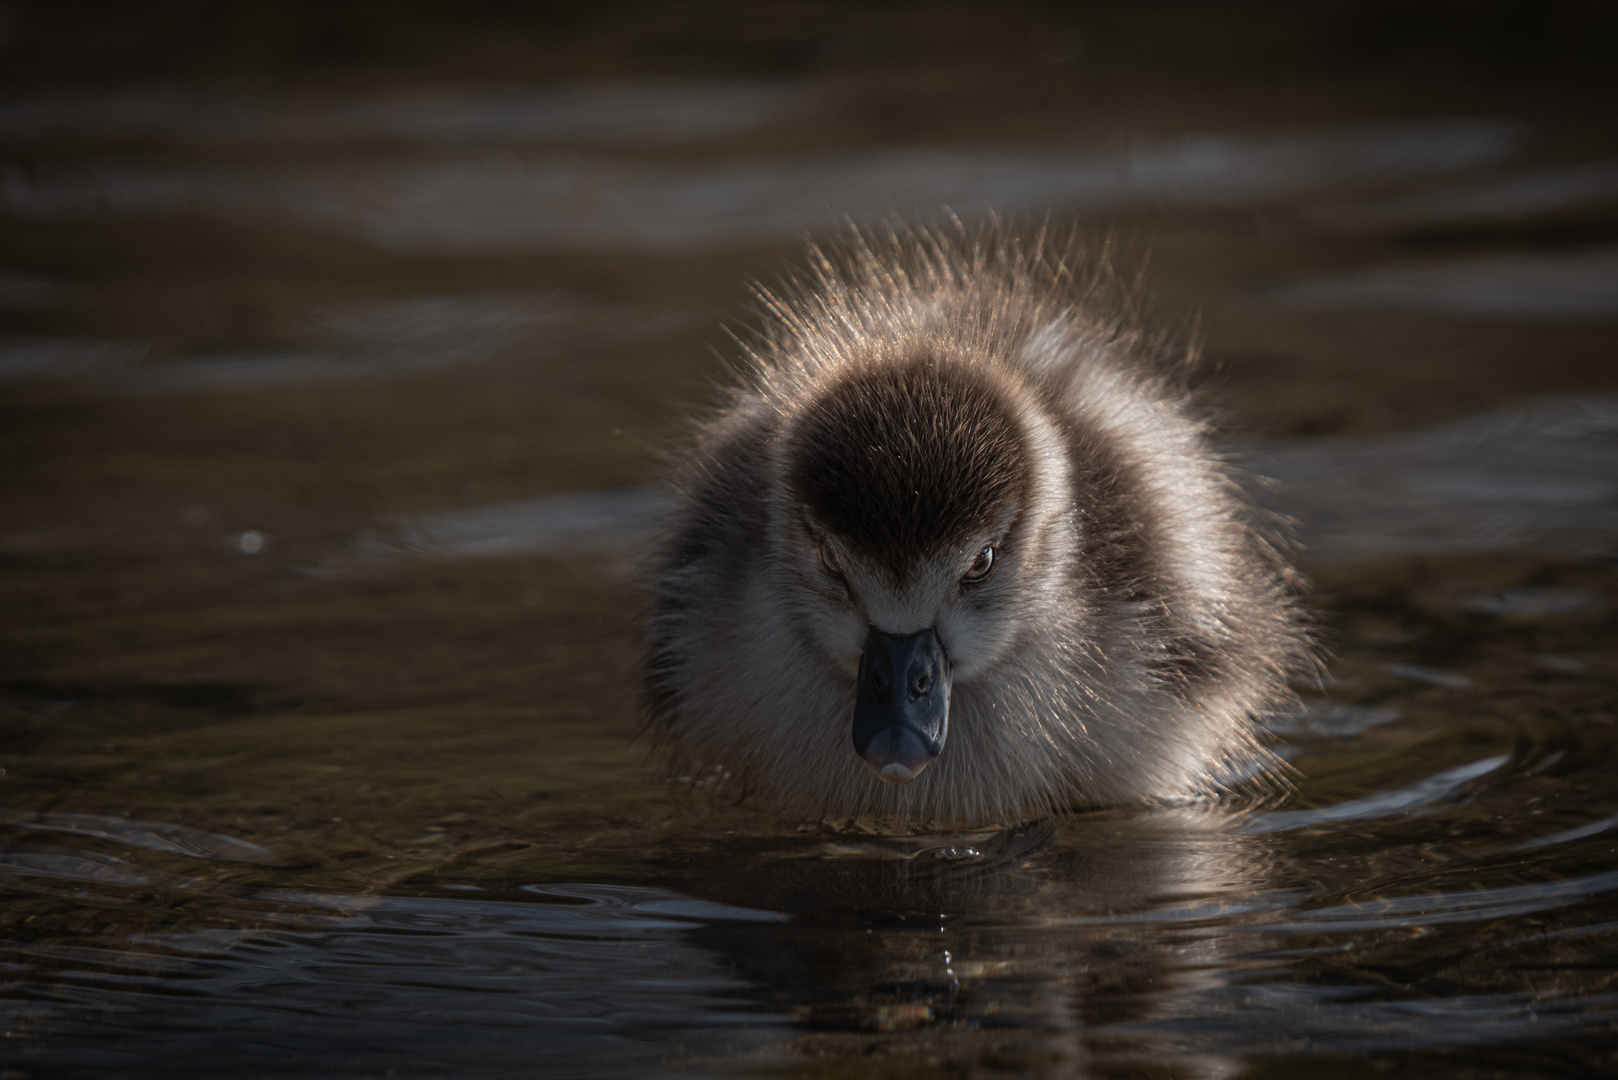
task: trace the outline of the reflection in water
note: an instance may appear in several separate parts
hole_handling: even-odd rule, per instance
[[[1272,441],[1260,447],[1256,469],[1277,481],[1275,505],[1300,523],[1300,540],[1315,559],[1340,559],[1411,553],[1457,553],[1530,548],[1577,553],[1605,545],[1618,529],[1618,401],[1604,398],[1550,402],[1468,418],[1435,429],[1370,438],[1327,438]]]
[[[1277,482],[1270,499],[1275,508],[1300,524],[1300,541],[1313,557],[1339,559],[1413,553],[1451,553],[1537,547],[1555,551],[1586,551],[1618,531],[1618,400],[1558,401],[1471,418],[1431,430],[1371,438],[1270,440],[1258,446],[1254,468]],[[648,540],[658,514],[671,504],[668,494],[657,486],[558,495],[419,518],[394,531],[362,534],[328,555],[321,565],[333,569],[389,563],[406,554],[435,558],[462,558],[505,553],[632,549]],[[1599,611],[1600,603],[1587,593],[1540,588],[1475,599],[1468,607],[1481,613]]]
[[[143,366],[136,371],[109,372],[108,388],[128,393],[156,394],[246,387],[339,378],[358,378],[402,371],[428,371],[451,365],[497,361],[521,350],[526,357],[554,351],[577,333],[560,305],[516,297],[418,297],[311,315],[294,328],[294,334],[311,346],[297,351],[205,354]]]
[[[834,229],[848,219],[876,221],[896,212],[934,220],[945,205],[973,217],[989,211],[1038,214],[1057,207],[1096,211],[1160,199],[1193,204],[1242,204],[1340,184],[1441,174],[1500,161],[1511,152],[1515,133],[1510,126],[1490,121],[1456,120],[1265,138],[1194,135],[1075,155],[965,154],[943,150],[885,150],[823,160],[693,167],[548,156],[414,159],[393,164],[212,166],[90,164],[0,174],[0,214],[37,222],[193,213],[246,222],[285,222],[353,236],[390,249],[503,250],[518,248],[691,250],[789,238],[810,229]]]
[[[354,1075],[386,1064],[410,1075],[451,1067],[460,1075],[505,1075],[545,1054],[545,1075],[625,1075],[662,1063],[753,1055],[792,1036],[782,1025],[827,1035],[959,1029],[1031,1046],[1065,1071],[1095,1055],[1086,1040],[1095,1032],[1174,1019],[1196,1010],[1188,1002],[1224,984],[1222,942],[1196,928],[1278,904],[1253,896],[1264,854],[1224,816],[1200,812],[1140,816],[1090,815],[1059,827],[955,837],[859,840],[761,836],[754,840],[674,840],[664,860],[670,874],[701,900],[648,888],[539,885],[507,894],[523,902],[447,898],[355,897],[271,889],[231,889],[137,870],[124,860],[55,854],[13,855],[0,869],[81,905],[115,902],[122,888],[156,886],[175,904],[200,890],[256,928],[148,932],[121,943],[9,946],[6,958],[32,976],[10,987],[7,1020],[35,1031],[33,1065],[72,1060],[140,1075],[180,1035],[226,1074],[292,1075],[317,1058],[332,1075]],[[133,831],[104,828],[89,834],[127,842]],[[1192,1075],[1219,1075],[1206,1061]]]
[[[1507,761],[1500,755],[1440,773],[1412,786],[1322,808],[1247,816],[1212,810],[1088,814],[1026,829],[956,836],[862,837],[856,833],[720,835],[699,824],[670,836],[659,857],[661,875],[678,889],[592,885],[440,885],[429,895],[362,896],[223,884],[86,850],[43,850],[14,842],[0,862],[0,883],[94,914],[136,898],[174,913],[148,931],[105,931],[6,944],[5,1020],[30,1038],[8,1061],[49,1070],[66,1063],[126,1075],[162,1075],[175,1046],[204,1055],[218,1075],[372,1075],[525,1075],[542,1060],[545,1076],[707,1072],[722,1061],[762,1064],[877,1045],[890,1060],[934,1052],[945,1038],[953,1053],[1051,1076],[1171,1063],[1177,1076],[1226,1076],[1237,1064],[1229,1055],[1301,1053],[1323,1039],[1339,1052],[1395,1048],[1435,1050],[1613,1031],[1618,999],[1575,978],[1534,992],[1473,993],[1463,969],[1501,961],[1556,963],[1612,931],[1559,927],[1618,896],[1618,873],[1610,870],[1510,885],[1394,888],[1391,895],[1311,893],[1282,864],[1309,851],[1288,832],[1398,820],[1455,801],[1464,788],[1485,799],[1508,797],[1509,779],[1477,787]],[[10,828],[48,828],[139,849],[207,858],[230,839],[173,827],[75,815],[11,816]],[[1424,955],[1450,955],[1453,986],[1444,992],[1351,974],[1415,932]],[[1612,818],[1537,840],[1535,847],[1576,845],[1612,828]],[[1483,959],[1467,957],[1477,925],[1496,927]]]
[[[126,1076],[174,1076],[179,1048],[215,1076],[412,1075],[501,1076],[643,1076],[653,1068],[678,1074],[682,1056],[744,1053],[778,1030],[781,1021],[746,1001],[740,981],[691,938],[701,919],[751,918],[755,913],[714,909],[653,889],[577,886],[552,889],[523,903],[451,899],[347,897],[290,891],[268,892],[237,902],[254,927],[144,933],[118,947],[10,943],[0,948],[11,971],[32,973],[27,982],[9,984],[0,1011],[9,1029],[30,1033],[30,1050],[5,1055],[8,1063],[55,1070],[63,1065]],[[142,884],[140,878],[75,875],[70,867],[53,876],[110,888]],[[89,905],[106,898],[78,892],[63,896]]]
[[[1305,707],[1296,713],[1276,715],[1266,718],[1264,727],[1272,734],[1286,736],[1307,734],[1340,738],[1358,734],[1368,729],[1397,721],[1401,715],[1399,710],[1341,703],[1329,703],[1315,699],[1306,702]]]
[[[48,338],[8,336],[0,338],[0,380],[28,380],[46,378],[81,378],[113,371],[130,370],[151,347],[144,344]]]
[[[203,832],[174,825],[76,813],[21,813],[14,811],[0,811],[0,823],[15,829],[64,833],[112,841],[134,847],[206,858],[257,863],[273,863],[276,859],[271,852],[261,846],[228,836]]]
[[[1499,768],[1509,760],[1508,755],[1496,755],[1437,773],[1405,788],[1395,789],[1317,809],[1273,812],[1255,818],[1248,826],[1249,832],[1262,833],[1295,829],[1338,822],[1381,818],[1388,815],[1438,803],[1452,796],[1470,782]]]
[[[1454,689],[1469,689],[1473,684],[1473,680],[1460,674],[1421,664],[1384,664],[1384,669],[1392,673],[1417,682]]]
[[[322,380],[362,378],[516,359],[532,363],[584,345],[597,347],[644,339],[691,322],[691,313],[588,305],[556,298],[545,300],[506,296],[414,297],[306,315],[287,329],[302,346],[294,349],[218,352],[140,363],[152,346],[106,342],[0,337],[0,380],[83,379],[112,394],[153,395],[248,388]]]
[[[1521,170],[1421,192],[1372,201],[1325,203],[1305,208],[1310,223],[1323,229],[1344,231],[1407,230],[1487,224],[1520,220],[1551,212],[1618,201],[1618,163],[1602,162]]]
[[[1499,321],[1560,321],[1611,320],[1618,317],[1618,250],[1603,248],[1568,252],[1471,257],[1456,261],[1374,267],[1272,288],[1265,294],[1280,305],[1308,309],[1385,311]]]
[[[652,538],[661,516],[674,504],[670,493],[660,486],[563,494],[422,517],[389,532],[371,531],[354,537],[304,572],[317,574],[369,566],[387,566],[406,556],[429,558],[462,558],[575,550],[607,551],[640,549]]]
[[[811,89],[775,82],[672,80],[663,82],[608,83],[503,92],[443,91],[342,100],[313,98],[305,100],[209,93],[175,88],[118,94],[57,94],[0,102],[0,137],[12,141],[128,142],[132,139],[178,142],[203,147],[350,145],[371,142],[401,142],[422,146],[520,142],[661,143],[728,135],[795,116],[815,104]]]
[[[1521,617],[1534,618],[1548,616],[1579,615],[1595,616],[1604,613],[1605,605],[1599,597],[1589,591],[1581,589],[1550,587],[1522,587],[1474,597],[1465,603],[1466,610],[1479,614],[1500,617]]]

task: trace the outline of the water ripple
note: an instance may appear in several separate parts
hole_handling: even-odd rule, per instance
[[[1319,808],[1289,811],[1277,811],[1258,815],[1247,824],[1247,832],[1257,834],[1295,830],[1320,825],[1377,819],[1442,802],[1455,794],[1472,781],[1498,769],[1510,760],[1510,754],[1500,754],[1442,771],[1411,785]]]
[[[689,251],[795,237],[807,230],[840,228],[847,220],[876,221],[897,212],[934,220],[946,205],[965,215],[1045,212],[1055,206],[1099,210],[1166,201],[1237,206],[1322,187],[1442,174],[1494,163],[1509,157],[1518,136],[1510,125],[1485,119],[1438,120],[1253,138],[1200,133],[1075,154],[966,154],[942,150],[898,149],[821,159],[697,167],[563,157],[428,159],[389,164],[206,166],[101,163],[0,173],[0,214],[43,221],[191,214],[262,223],[289,222],[354,236],[389,249],[502,250],[532,248]]]
[[[273,853],[262,847],[234,837],[191,829],[176,825],[81,813],[27,812],[0,809],[0,825],[24,830],[68,833],[111,841],[129,846],[202,858],[269,864],[278,862]]]
[[[344,1075],[400,1066],[406,1074],[507,1075],[543,1061],[546,1076],[639,1076],[669,1058],[763,1038],[772,1021],[744,999],[745,985],[707,953],[685,941],[692,918],[647,917],[642,910],[668,904],[683,915],[690,899],[658,890],[588,886],[569,889],[571,904],[380,898],[316,931],[273,929],[142,935],[143,953],[10,945],[0,955],[52,971],[50,977],[11,986],[0,1012],[12,1023],[46,1024],[56,1046],[74,1046],[69,1059],[82,1063],[98,1058],[127,1075],[162,1075],[160,1063],[182,1037],[189,1053],[219,1074],[247,1070],[258,1076],[304,1076],[311,1060]]]
[[[1388,554],[1487,551],[1529,547],[1584,552],[1618,535],[1618,399],[1589,398],[1544,402],[1528,408],[1487,413],[1428,430],[1375,437],[1271,440],[1255,448],[1255,469],[1278,482],[1268,496],[1274,508],[1299,522],[1310,557],[1321,560],[1371,557]],[[406,556],[449,559],[497,555],[602,549],[628,552],[645,544],[674,500],[666,487],[652,486],[565,493],[425,516],[350,538],[308,569],[315,574],[396,563]],[[1582,610],[1598,610],[1590,594],[1519,590],[1497,604],[1527,605],[1537,596],[1538,611],[1553,601]],[[1452,687],[1459,677],[1405,665],[1406,676]]]

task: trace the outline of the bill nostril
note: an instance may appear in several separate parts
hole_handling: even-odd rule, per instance
[[[924,696],[929,692],[932,682],[931,671],[924,671],[915,677],[912,684],[912,695],[918,697]]]

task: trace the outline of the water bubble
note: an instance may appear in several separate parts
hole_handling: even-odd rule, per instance
[[[236,548],[243,555],[256,555],[262,553],[266,546],[266,537],[262,533],[255,530],[249,530],[236,535]]]
[[[943,861],[970,861],[982,858],[982,853],[975,848],[964,846],[959,847],[951,846],[932,849],[932,855],[937,859]]]

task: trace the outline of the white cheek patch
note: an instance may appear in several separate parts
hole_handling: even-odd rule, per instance
[[[864,581],[866,611],[872,627],[900,637],[931,629],[936,631],[958,679],[970,680],[989,668],[1015,639],[1028,613],[1020,605],[1013,607],[1008,598],[1021,594],[1018,588],[1007,589],[1016,578],[1014,569],[1003,582],[991,580],[983,593],[963,593],[959,578],[964,569],[965,555],[940,557],[901,591],[884,580]],[[984,537],[982,545],[992,542]]]
[[[842,587],[831,585],[810,536],[799,523],[801,513],[785,489],[783,466],[778,461],[771,463],[777,481],[770,503],[772,520],[770,542],[776,554],[769,562],[768,574],[777,580],[776,594],[759,600],[760,604],[777,604],[785,597],[792,612],[792,621],[805,644],[825,662],[853,678],[856,674],[868,631],[860,603],[838,593]],[[780,612],[759,610],[752,613],[759,620],[778,618]]]
[[[818,595],[810,595],[800,606],[799,622],[823,655],[832,665],[853,677],[857,672],[867,633],[867,629],[857,610],[847,604],[831,604]]]
[[[1068,614],[1069,600],[1050,580],[1060,575],[1060,566],[1019,551],[1008,556],[1008,563],[983,585],[958,595],[944,610],[938,624],[938,634],[952,660],[957,680],[969,682],[995,669],[1029,628],[1062,620]]]

